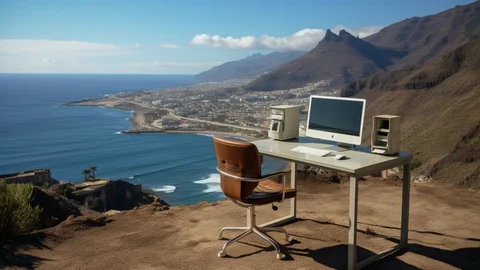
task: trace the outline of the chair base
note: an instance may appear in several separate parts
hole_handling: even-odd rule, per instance
[[[279,232],[284,234],[284,239],[290,243],[293,239],[283,228],[273,227],[257,227],[255,219],[254,205],[246,205],[243,207],[247,207],[248,219],[248,227],[225,227],[221,229],[217,238],[220,240],[224,239],[223,234],[224,231],[243,231],[243,232],[230,240],[223,246],[222,250],[218,252],[218,256],[222,258],[226,256],[226,251],[227,247],[233,243],[238,241],[248,235],[252,233],[259,235],[263,239],[270,243],[275,249],[277,253],[277,259],[281,259],[285,258],[285,254],[281,252],[280,245],[272,238],[265,233],[268,232]]]

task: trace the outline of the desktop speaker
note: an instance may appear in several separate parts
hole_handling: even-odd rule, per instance
[[[379,115],[377,116],[373,116],[372,126],[371,143],[371,152],[384,155],[393,155],[399,153],[400,147],[400,117],[392,115]]]

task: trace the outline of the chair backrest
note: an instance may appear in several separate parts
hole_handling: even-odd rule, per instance
[[[213,137],[214,148],[217,160],[217,165],[220,170],[232,175],[250,178],[257,178],[261,177],[261,158],[257,148],[253,143],[217,137]],[[222,190],[227,197],[238,201],[242,201],[251,194],[258,184],[258,182],[250,182],[242,181],[220,174],[220,182]]]

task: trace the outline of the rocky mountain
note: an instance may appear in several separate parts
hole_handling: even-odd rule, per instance
[[[436,179],[467,187],[480,187],[480,39],[477,39],[417,66],[400,70],[384,72],[352,83],[342,90],[344,96],[355,96],[367,99],[367,106],[364,129],[364,143],[369,145],[372,115],[385,114],[400,115],[402,120],[401,129],[401,139],[402,151],[416,153],[412,167],[420,167],[419,171]]]
[[[324,39],[312,50],[302,57],[282,66],[268,74],[262,76],[248,85],[245,90],[265,91],[294,88],[304,86],[308,83],[323,80],[332,80],[331,87],[338,87],[357,79],[368,76],[386,69],[393,70],[423,63],[430,59],[454,49],[470,41],[480,37],[480,0],[467,5],[455,7],[437,14],[424,17],[415,17],[390,25],[379,32],[362,40],[355,38],[345,31],[341,31],[338,36],[328,31]]]
[[[274,52],[263,56],[261,53],[251,55],[241,60],[228,62],[218,66],[214,67],[211,69],[200,73],[195,76],[195,80],[198,82],[221,81],[236,78],[258,76],[274,69],[280,65],[292,61],[306,53],[303,51],[288,51],[284,52]]]
[[[467,42],[480,37],[480,1],[476,1],[468,5],[457,6],[437,14],[423,17],[415,17],[396,23],[384,28],[376,34],[366,37],[364,40],[376,46],[389,48],[409,52],[406,56],[393,65],[391,69],[403,68],[412,64],[422,63],[431,58],[451,50]]]
[[[376,74],[372,76],[354,81],[342,89],[342,96],[351,96],[363,90],[404,90],[427,89],[440,84],[448,78],[465,69],[478,70],[480,67],[480,63],[477,62],[480,55],[479,48],[480,39],[477,39],[455,49],[450,51],[439,57],[434,58],[424,63],[402,69],[394,70]]]
[[[325,37],[320,41],[316,47],[301,57],[295,60],[283,65],[271,72],[258,78],[245,87],[246,90],[257,91],[266,91],[295,88],[304,86],[308,83],[323,80],[332,80],[331,86],[341,86],[357,78],[365,77],[379,71],[384,70],[393,63],[396,58],[401,56],[401,54],[391,50],[378,48],[359,38],[353,36],[345,30],[340,31],[338,36],[327,29]]]

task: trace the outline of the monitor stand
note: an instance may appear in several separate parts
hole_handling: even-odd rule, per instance
[[[354,145],[350,144],[347,144],[338,142],[337,145],[333,145],[326,148],[327,149],[332,151],[333,152],[342,152],[354,149]]]

